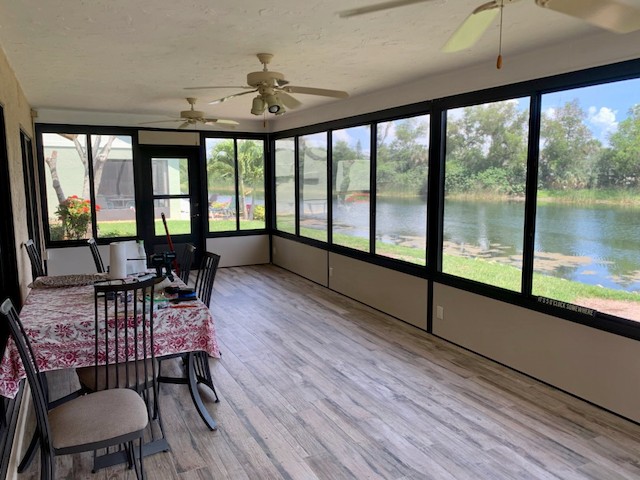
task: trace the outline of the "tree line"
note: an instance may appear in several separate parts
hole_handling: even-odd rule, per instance
[[[541,119],[538,165],[538,188],[546,190],[615,189],[640,189],[640,104],[631,108],[626,119],[620,122],[616,131],[609,133],[604,143],[595,137],[587,125],[587,113],[575,99],[560,106],[543,112]],[[529,111],[519,109],[516,101],[505,101],[451,110],[447,116],[445,151],[445,187],[447,194],[486,193],[514,196],[524,196],[529,120]],[[429,125],[423,116],[378,124],[376,183],[380,194],[426,195],[427,189],[428,144]],[[338,141],[333,148],[334,171],[336,162],[355,160],[363,155],[343,141]]]
[[[548,109],[541,116],[538,164],[538,188],[548,190],[634,188],[640,187],[640,104],[631,108],[627,118],[619,123],[617,130],[607,136],[605,145],[595,137],[587,124],[587,113],[575,98],[556,108]],[[464,108],[461,117],[447,120],[446,175],[451,190],[456,191],[478,188],[496,189],[502,193],[520,195],[524,187],[527,151],[529,111],[518,110],[515,102],[507,101]],[[450,177],[451,166],[460,178],[454,179]]]

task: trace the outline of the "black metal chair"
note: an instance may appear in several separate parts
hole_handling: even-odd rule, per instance
[[[194,254],[196,247],[192,244],[186,244],[183,253],[180,264],[180,279],[188,286],[193,259]]]
[[[94,366],[75,369],[81,385],[87,392],[98,392],[116,388],[130,389],[138,393],[144,401],[149,418],[157,419],[160,434],[159,437],[151,424],[149,431],[149,443],[153,443],[154,451],[165,451],[169,449],[164,433],[158,401],[158,365],[155,357],[154,342],[154,325],[153,308],[154,286],[160,279],[152,277],[145,280],[129,283],[112,284],[108,282],[94,285],[95,321],[95,350],[98,360]],[[116,452],[97,457],[94,461],[94,470],[122,462],[122,453]],[[100,364],[108,363],[106,368]]]
[[[32,274],[34,279],[46,275],[43,263],[41,258],[40,253],[37,248],[32,239],[30,239],[23,244],[29,256],[32,269]]]
[[[36,431],[40,448],[41,468],[40,479],[55,479],[55,456],[71,454],[122,445],[126,445],[123,451],[129,466],[135,468],[137,478],[144,477],[142,455],[143,434],[148,422],[148,415],[145,403],[134,391],[126,389],[117,389],[101,391],[73,399],[53,409],[48,409],[48,397],[42,382],[33,351],[23,326],[11,301],[7,298],[0,307],[0,312],[5,319],[7,327],[0,328],[0,334],[6,337],[11,336],[16,345],[25,369],[33,400],[36,419]],[[139,441],[139,454],[134,453],[134,440]]]
[[[87,241],[89,245],[96,267],[98,273],[104,273],[106,272],[98,247],[94,238],[89,238]]]
[[[194,288],[199,299],[208,306],[209,308],[216,274],[220,259],[220,255],[206,251],[203,255],[196,279]],[[215,402],[219,401],[213,382],[210,371],[207,354],[204,352],[197,352],[195,356],[195,370],[198,383],[203,383],[211,389],[215,397]]]
[[[215,278],[220,259],[220,256],[211,252],[204,252],[198,272],[194,288],[199,299],[209,307]],[[197,382],[207,385],[212,391],[215,397],[215,402],[220,402],[215,388],[210,371],[207,354],[204,352],[195,352],[194,359],[194,365]],[[186,377],[169,377],[159,374],[158,382],[162,383],[185,384],[189,381]],[[187,354],[180,354],[163,357],[162,361],[180,356],[185,360]]]
[[[204,252],[198,272],[194,288],[199,299],[209,307],[215,278],[220,259],[220,256],[211,252]]]

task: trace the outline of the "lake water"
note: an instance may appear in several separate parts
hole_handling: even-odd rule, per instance
[[[534,267],[536,271],[589,284],[630,291],[640,291],[640,209],[603,206],[590,207],[558,204],[538,205],[535,244],[536,256]],[[488,202],[447,200],[445,207],[444,234],[445,250],[457,253],[465,249],[483,257],[491,257],[498,261],[511,261],[521,267],[524,202]],[[376,234],[382,241],[400,243],[412,238],[425,236],[426,204],[419,199],[378,199]],[[334,207],[334,231],[364,237],[368,237],[368,203],[356,203]]]

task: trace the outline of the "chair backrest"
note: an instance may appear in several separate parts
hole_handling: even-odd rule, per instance
[[[94,289],[95,315],[95,343],[94,386],[88,385],[95,391],[112,388],[131,388],[141,392],[153,386],[157,374],[154,347],[154,327],[153,308],[154,285],[160,280],[154,277],[143,281],[113,285],[108,282],[104,284],[95,284]],[[105,364],[109,365],[104,374],[100,376],[100,367]]]
[[[220,260],[220,256],[214,253],[208,252],[204,252],[196,280],[195,287],[196,294],[200,300],[208,306],[210,306],[210,301],[217,268]]]
[[[185,244],[185,246],[181,260],[180,265],[180,278],[185,284],[189,284],[189,278],[193,260],[194,253],[196,248],[193,244]]]
[[[36,426],[39,432],[40,448],[48,450],[50,459],[53,455],[53,450],[51,440],[50,427],[47,414],[48,408],[48,400],[45,387],[42,382],[35,355],[33,351],[21,321],[10,299],[6,299],[0,306],[0,315],[7,321],[3,321],[0,329],[0,333],[4,338],[0,339],[0,343],[5,343],[9,336],[13,339],[24,367],[26,374],[28,383],[30,387],[36,416]],[[46,468],[52,468],[51,464]]]
[[[104,273],[106,272],[103,261],[102,262],[101,256],[94,238],[89,238],[87,241],[89,245],[96,267],[98,273]]]
[[[41,276],[45,276],[44,266],[39,252],[38,252],[37,248],[32,239],[30,239],[23,244],[29,256],[32,269],[32,274],[34,279]]]

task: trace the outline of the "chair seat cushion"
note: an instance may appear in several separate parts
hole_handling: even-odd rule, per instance
[[[52,445],[54,449],[58,450],[66,448],[93,444],[143,430],[148,425],[148,416],[145,402],[135,391],[127,389],[112,389],[86,395],[65,403],[49,411],[48,416],[51,429]]]
[[[109,365],[107,369],[100,367],[98,369],[97,390],[96,388],[95,367],[84,367],[76,369],[77,374],[81,385],[91,391],[101,391],[107,389],[107,374],[108,376],[108,388],[120,387],[125,388],[142,388],[145,384],[145,362],[146,364],[146,382],[151,383],[153,380],[153,373],[158,371],[157,360],[146,359],[148,360],[135,362],[137,366],[137,371],[133,366],[134,362],[122,363],[117,366],[113,365]]]

